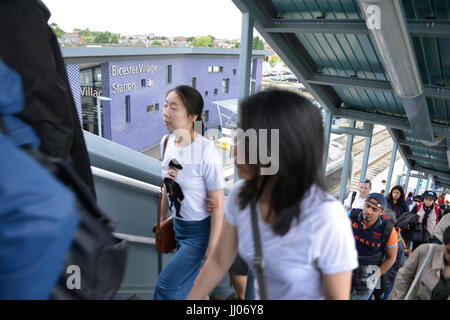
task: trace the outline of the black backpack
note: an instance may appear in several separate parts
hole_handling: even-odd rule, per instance
[[[97,205],[96,201],[89,188],[77,175],[67,161],[51,157],[46,155],[36,148],[22,147],[27,153],[43,166],[69,189],[73,192],[76,199],[77,210],[79,215],[80,224],[76,232],[59,280],[52,293],[52,298],[60,300],[75,299],[91,300],[112,299],[115,295],[121,284],[125,269],[127,244],[125,240],[119,240],[113,235],[111,221],[105,216]],[[70,283],[74,267],[79,273],[80,277],[79,281],[80,287],[73,287]],[[0,116],[0,130],[7,136],[8,133]]]
[[[64,265],[60,278],[52,293],[52,299],[61,300],[75,299],[90,300],[96,300],[113,299],[120,286],[125,270],[127,244],[125,240],[117,239],[113,234],[113,228],[109,219],[105,216],[97,205],[95,199],[89,189],[66,162],[60,159],[47,156],[36,149],[31,149],[27,152],[39,162],[43,164],[52,174],[75,194],[80,223]],[[76,266],[80,274],[80,288],[74,288],[70,284],[72,280],[72,271],[69,272],[71,266]]]

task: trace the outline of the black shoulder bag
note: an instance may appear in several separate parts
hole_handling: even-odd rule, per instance
[[[38,162],[42,164],[51,174],[65,185],[74,195],[76,199],[76,207],[80,223],[73,240],[72,245],[67,255],[60,278],[51,295],[52,299],[63,300],[81,299],[88,300],[113,299],[121,284],[125,269],[127,244],[125,240],[117,239],[113,234],[113,228],[109,219],[97,205],[96,201],[87,185],[83,182],[65,160],[48,156],[36,148],[23,147],[22,149]],[[70,276],[67,272],[69,266],[79,266],[81,288],[68,289],[68,282]],[[0,116],[0,132],[8,133]]]
[[[256,207],[257,200],[251,201],[251,211],[252,229],[254,244],[254,251],[255,249],[254,258],[254,267],[256,271],[256,275],[258,283],[260,299],[262,300],[266,300],[268,299],[267,295],[267,291],[265,278],[264,273],[264,263],[261,243]]]

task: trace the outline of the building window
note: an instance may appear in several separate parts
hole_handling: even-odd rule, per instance
[[[167,84],[171,84],[172,82],[172,65],[167,65]]]
[[[146,87],[146,79],[141,79],[141,87],[144,88]]]
[[[130,95],[127,95],[125,98],[125,117],[126,123],[130,123],[131,121],[131,108],[130,99]]]
[[[226,94],[229,93],[229,79],[223,79],[222,82],[222,93]]]
[[[205,91],[204,96],[208,96],[208,91]]]
[[[233,75],[236,75],[237,73],[237,69],[233,69],[232,71]]]
[[[204,110],[203,118],[205,123],[207,123],[209,120],[209,110]]]
[[[150,105],[146,107],[146,110],[148,114],[155,113],[153,112],[159,111],[159,103],[155,103],[155,104]]]
[[[196,77],[193,77],[191,80],[191,86],[194,88],[196,88],[196,79],[197,81]]]
[[[218,89],[214,89],[214,95],[217,95],[218,93]]]
[[[208,68],[208,72],[211,73],[218,73],[223,72],[223,66],[209,66]]]

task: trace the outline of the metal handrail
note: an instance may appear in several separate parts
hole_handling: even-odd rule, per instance
[[[149,192],[158,194],[161,192],[160,187],[138,180],[118,174],[102,169],[95,167],[91,166],[92,172],[95,176],[101,177],[106,179],[112,181],[125,184],[139,189],[149,191]]]

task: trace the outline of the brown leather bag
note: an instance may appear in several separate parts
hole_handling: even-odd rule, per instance
[[[155,234],[155,245],[158,252],[164,253],[168,253],[176,248],[175,234],[173,228],[173,217],[170,217],[162,221],[161,222],[162,212],[162,200],[164,189],[163,190],[164,182],[161,182],[161,192],[159,195],[158,207],[157,222],[152,230]],[[166,149],[169,136],[167,136],[164,142],[163,157],[164,160],[165,149]]]

